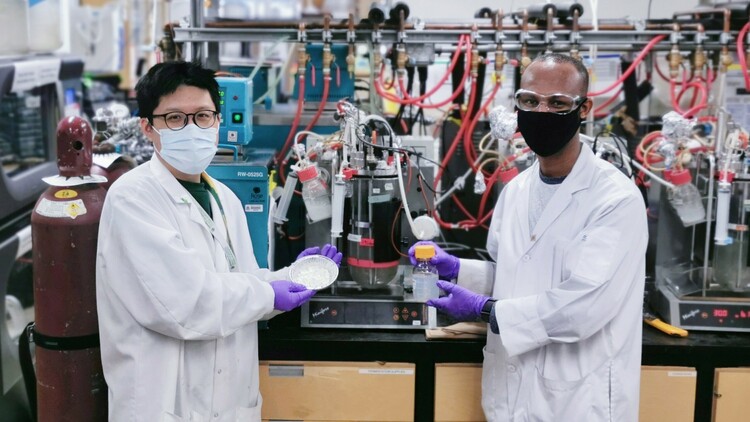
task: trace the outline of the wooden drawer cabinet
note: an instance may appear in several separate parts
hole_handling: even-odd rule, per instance
[[[486,421],[485,417],[481,407],[481,379],[482,369],[481,364],[463,364],[454,363],[450,364],[435,364],[435,422],[465,422]]]
[[[750,420],[750,368],[717,368],[715,372],[714,394],[713,419],[716,422],[733,422]]]
[[[697,374],[695,368],[685,367],[643,366],[641,370],[640,399],[639,422],[692,422],[694,417]]]
[[[263,361],[260,365],[260,389],[263,399],[262,420],[321,421],[358,421],[399,422],[414,421],[415,365],[408,363],[354,362],[321,362]]]

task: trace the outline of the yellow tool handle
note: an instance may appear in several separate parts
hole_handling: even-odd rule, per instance
[[[657,318],[644,318],[645,322],[655,328],[669,335],[674,336],[685,337],[689,334],[686,330],[673,326],[664,322]]]

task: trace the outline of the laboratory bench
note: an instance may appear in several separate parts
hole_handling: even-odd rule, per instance
[[[415,421],[433,421],[435,409],[435,383],[436,365],[448,363],[473,363],[475,367],[482,362],[482,349],[485,342],[484,338],[468,340],[427,340],[423,331],[304,328],[290,326],[270,327],[259,330],[259,353],[261,361],[336,362],[397,362],[414,364],[414,396],[413,405]],[[644,326],[642,363],[645,367],[658,366],[695,368],[695,396],[694,421],[711,421],[714,396],[715,368],[750,367],[750,333],[721,333],[692,331],[687,338],[670,337],[649,326]],[[744,390],[750,389],[750,382]]]

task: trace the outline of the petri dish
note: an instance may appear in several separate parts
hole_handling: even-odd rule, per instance
[[[320,290],[328,287],[335,281],[339,273],[339,269],[335,262],[326,256],[320,255],[310,255],[297,260],[291,266],[289,272],[291,281],[304,285],[309,289]]]

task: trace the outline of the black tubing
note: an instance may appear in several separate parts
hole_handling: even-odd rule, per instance
[[[563,20],[572,19],[576,10],[578,11],[578,16],[581,17],[584,12],[584,8],[580,3],[574,2],[555,2],[556,11],[556,15],[559,20]]]
[[[544,4],[539,4],[531,5],[525,8],[528,13],[528,18],[533,19],[546,20],[547,18],[548,12],[551,8],[552,12],[552,16],[557,16],[557,11],[556,6],[552,3],[546,3]],[[519,15],[524,11],[522,10],[518,12]]]

